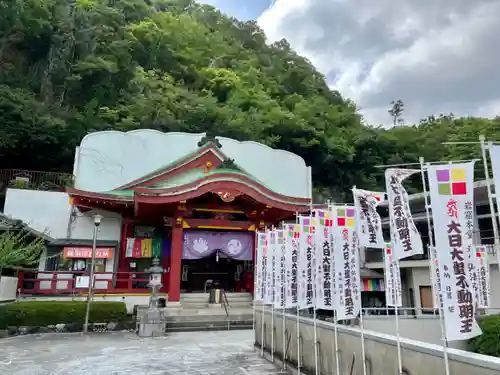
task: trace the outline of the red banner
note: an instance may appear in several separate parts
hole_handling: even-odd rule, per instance
[[[92,248],[86,247],[64,247],[64,257],[67,258],[88,259],[92,258]],[[106,248],[98,247],[96,250],[96,259],[111,259],[113,254],[113,248]]]

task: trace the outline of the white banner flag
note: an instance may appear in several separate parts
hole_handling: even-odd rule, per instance
[[[442,310],[443,306],[442,294],[441,291],[440,274],[437,256],[437,251],[435,247],[429,247],[429,262],[431,281],[432,286],[433,302],[433,307],[436,309],[441,308]]]
[[[275,230],[269,230],[268,233],[268,259],[267,266],[268,264],[267,271],[267,288],[268,286],[267,293],[267,297],[265,303],[273,305],[274,304],[275,294],[276,288],[275,290],[276,267],[276,234]]]
[[[299,288],[299,305],[300,309],[304,309],[313,307],[315,303],[314,296],[314,289],[315,285],[314,280],[314,235],[315,229],[312,218],[307,216],[308,217],[299,217],[300,231],[300,248],[301,250],[299,254],[300,264],[299,268],[301,272],[301,282]]]
[[[495,188],[495,192],[497,196],[497,211],[498,209],[498,204],[500,197],[500,145],[494,145],[490,142],[488,145],[490,156],[492,168],[493,180]],[[500,249],[496,249],[497,262],[500,264]]]
[[[421,170],[399,169],[391,169],[385,170],[385,176],[387,193],[389,205],[389,220],[391,235],[391,242],[394,254],[398,259],[403,259],[414,255],[423,254],[423,246],[421,238],[413,220],[410,209],[408,195],[401,182],[407,178]]]
[[[263,258],[264,248],[266,245],[266,232],[256,232],[256,249],[255,264],[254,297],[255,301],[264,301],[264,280],[263,276],[265,271],[263,269]]]
[[[457,164],[435,165],[427,167],[429,181],[432,213],[437,254],[441,285],[446,335],[449,341],[470,339],[482,333],[475,319],[475,298],[469,275],[469,264],[472,260],[472,238],[474,198],[473,184],[474,180],[474,162]]]
[[[332,229],[333,235],[334,252],[335,268],[335,301],[334,305],[337,310],[337,316],[338,320],[344,320],[357,318],[361,310],[360,272],[359,259],[359,244],[356,232],[355,213],[355,208],[351,206],[334,206],[332,210],[333,225]]]
[[[283,308],[285,301],[285,274],[284,276],[285,268],[285,259],[286,251],[284,234],[284,230],[275,230],[276,236],[275,259],[276,263],[275,274],[275,282],[274,305],[275,308]]]
[[[315,255],[316,263],[316,308],[328,310],[333,310],[333,297],[332,293],[333,287],[333,275],[335,271],[333,267],[333,257],[331,239],[332,241],[332,236],[331,232],[332,228],[332,221],[330,212],[322,210],[315,210],[314,213],[316,228],[316,235],[315,244],[316,250]]]
[[[297,306],[298,299],[299,265],[299,247],[300,225],[296,224],[290,224],[285,226],[286,260],[286,308],[293,308]]]
[[[270,294],[269,290],[271,287],[270,283],[269,270],[269,265],[270,261],[269,256],[269,234],[267,230],[264,233],[265,240],[264,244],[262,248],[262,303],[265,304],[269,303],[269,294]]]
[[[400,307],[402,306],[402,287],[401,282],[399,260],[393,255],[392,250],[389,244],[387,244],[385,250],[384,264],[385,266],[384,270],[385,284],[386,304],[387,306]]]
[[[133,250],[135,242],[135,238],[127,238],[126,243],[126,252],[125,257],[128,258],[132,258],[133,256]]]
[[[385,193],[375,192],[353,188],[354,204],[358,214],[357,221],[357,229],[359,241],[361,247],[376,248],[384,249],[386,245],[383,236],[380,216],[377,211],[377,207],[383,199]]]
[[[479,308],[491,308],[490,297],[491,293],[490,286],[490,276],[487,246],[476,246],[474,255],[475,261],[475,272],[477,279],[477,303]]]

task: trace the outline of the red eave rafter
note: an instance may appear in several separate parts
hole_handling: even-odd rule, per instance
[[[222,162],[226,157],[214,144],[210,142],[206,146],[202,147],[195,153],[179,159],[172,164],[163,169],[155,171],[116,188],[113,190],[122,190],[131,189],[135,187],[145,186],[145,184],[151,184],[165,179],[174,172],[183,167],[187,170],[197,167],[189,165],[197,162],[201,159],[207,159],[208,154],[212,154],[219,162],[212,165],[213,168],[215,168],[222,163]],[[210,160],[213,164],[216,160]]]
[[[309,210],[310,200],[307,198],[295,198],[287,197],[277,194],[281,198],[291,201],[291,203],[281,201],[278,199],[274,199],[263,194],[255,187],[256,183],[249,184],[242,181],[199,181],[195,183],[184,185],[181,189],[166,189],[163,191],[155,191],[155,195],[145,195],[142,189],[138,189],[135,196],[136,202],[154,204],[163,204],[192,199],[208,193],[226,192],[228,191],[246,195],[252,198],[256,201],[267,205],[271,207],[290,212],[304,212]],[[167,193],[167,190],[171,194],[167,195],[157,195]]]
[[[133,204],[134,199],[130,197],[116,196],[107,194],[97,193],[82,190],[71,188],[67,188],[66,191],[71,198],[76,199],[84,199],[96,201],[112,203],[117,204]]]
[[[239,187],[244,186],[250,186],[257,191],[261,191],[267,195],[273,200],[282,201],[291,201],[300,205],[304,204],[309,206],[310,202],[310,198],[302,198],[292,197],[277,193],[273,191],[254,180],[244,175],[224,172],[217,173],[211,174],[187,184],[175,187],[163,189],[152,189],[140,187],[136,188],[136,193],[143,194],[150,194],[171,195],[178,195],[187,190],[192,190],[201,188],[204,184],[216,182],[223,185],[234,182],[238,185],[234,190],[239,191]],[[224,191],[223,187],[222,185],[220,191]]]
[[[291,197],[276,193],[246,176],[220,172],[181,186],[172,188],[153,190],[141,187],[137,187],[133,198],[85,191],[72,188],[67,188],[68,193],[72,198],[90,200],[107,204],[122,204],[124,205],[133,204],[136,209],[139,203],[160,204],[167,204],[195,198],[208,193],[229,192],[238,195],[245,195],[260,203],[289,212],[305,212],[309,210],[310,202],[310,198],[303,198]]]

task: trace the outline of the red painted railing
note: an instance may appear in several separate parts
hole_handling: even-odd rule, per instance
[[[86,294],[88,291],[88,286],[81,287],[77,282],[77,276],[88,276],[88,273],[76,271],[39,271],[35,272],[20,272],[18,276],[18,288],[21,294],[42,295],[57,295]],[[109,294],[130,293],[148,293],[149,274],[142,272],[100,272],[95,274],[94,291],[95,294],[109,293]]]

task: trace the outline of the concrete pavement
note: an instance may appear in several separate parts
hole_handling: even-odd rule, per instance
[[[144,339],[138,338],[135,334],[122,332],[93,334],[85,337],[80,334],[53,334],[22,336],[0,340],[0,373],[12,375],[89,375],[185,375],[267,375],[280,373],[279,369],[260,357],[253,349],[254,335],[253,331],[243,331],[201,332],[175,333],[163,338]]]

